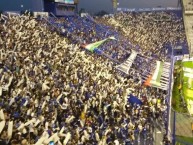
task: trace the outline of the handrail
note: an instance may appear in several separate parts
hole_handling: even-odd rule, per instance
[[[54,18],[58,19],[52,12],[48,13],[51,14]]]
[[[171,61],[172,59],[171,63],[171,67],[170,70],[171,68],[170,73],[172,74],[170,78],[168,92],[168,97],[169,97],[167,101],[167,123],[166,132],[168,133],[166,133],[168,137],[169,140],[171,140],[172,135],[170,138],[169,132],[171,132],[171,128],[174,126],[171,127],[171,107],[172,97],[173,83],[173,77],[174,63],[174,59],[173,54],[172,52]],[[175,142],[175,140],[172,141]]]

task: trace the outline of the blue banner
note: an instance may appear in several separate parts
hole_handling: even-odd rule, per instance
[[[130,94],[128,100],[130,104],[131,102],[132,106],[133,104],[137,104],[142,105],[142,101],[135,96],[131,95]]]

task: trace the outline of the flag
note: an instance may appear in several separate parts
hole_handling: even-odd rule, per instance
[[[7,135],[9,139],[11,139],[13,130],[13,121],[9,121],[8,126],[8,131]]]
[[[145,86],[151,86],[152,75],[150,75],[144,83]]]
[[[153,74],[149,76],[146,80],[144,84],[146,86],[152,86],[156,87],[156,86],[160,87],[161,85],[161,78],[163,71],[163,65],[164,63],[160,61],[157,61],[156,64],[156,68]]]
[[[86,49],[92,52],[94,52],[94,51],[97,47],[101,45],[108,40],[116,40],[116,38],[112,36],[112,37],[107,38],[103,40],[92,43],[85,46]]]
[[[1,133],[5,126],[5,120],[4,120],[0,122],[0,133]]]
[[[160,79],[161,81],[161,77],[163,70],[163,62],[159,61],[157,61],[156,64],[156,68],[152,78],[151,83],[158,86],[161,86]]]
[[[142,101],[135,96],[131,94],[130,93],[128,100],[131,104],[135,104],[142,105]]]

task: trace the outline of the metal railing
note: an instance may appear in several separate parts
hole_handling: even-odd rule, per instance
[[[52,12],[48,13],[52,16],[57,19],[57,18]]]

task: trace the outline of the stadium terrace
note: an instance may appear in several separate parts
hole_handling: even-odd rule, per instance
[[[108,14],[101,16],[92,16],[87,13],[83,13],[80,17],[76,12],[78,2],[70,0],[64,2],[58,1],[43,3],[50,8],[56,7],[55,11],[49,12],[22,12],[22,14],[14,12],[2,12],[0,19],[0,145],[155,145],[162,144],[167,145],[174,144],[178,141],[175,136],[179,135],[176,128],[175,115],[172,115],[172,110],[177,108],[177,101],[176,88],[183,99],[187,113],[190,117],[193,113],[191,104],[193,101],[192,96],[193,86],[193,82],[191,50],[189,46],[189,37],[187,39],[183,15],[184,11],[180,8],[160,8],[132,9],[118,8],[114,14]],[[171,95],[175,95],[175,99]],[[189,133],[191,129],[191,123],[190,126]],[[175,135],[175,128],[177,132]]]

